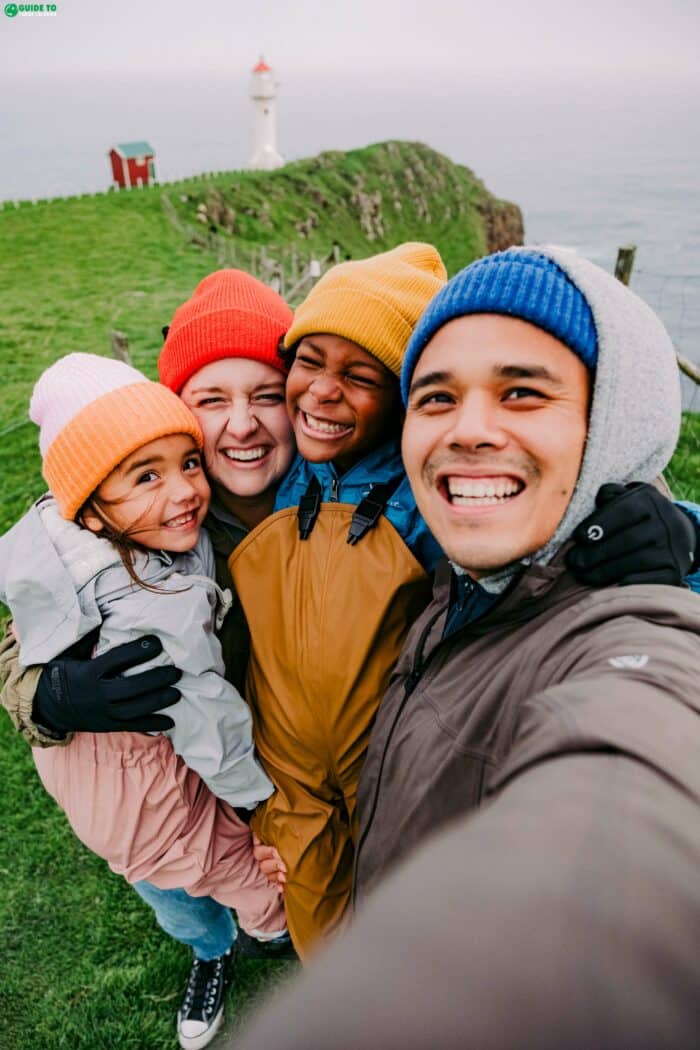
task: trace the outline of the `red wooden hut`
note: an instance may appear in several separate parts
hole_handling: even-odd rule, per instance
[[[147,185],[155,179],[154,151],[148,142],[143,141],[118,144],[108,152],[112,168],[113,180],[121,189]]]

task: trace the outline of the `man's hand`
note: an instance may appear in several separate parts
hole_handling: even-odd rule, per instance
[[[64,655],[46,664],[40,678],[34,699],[32,717],[35,724],[62,735],[74,731],[104,732],[123,731],[160,731],[171,728],[175,723],[169,716],[154,713],[177,702],[181,695],[173,686],[182,673],[173,666],[152,668],[137,675],[122,677],[121,672],[152,659],[162,651],[162,644],[156,636],[145,636],[134,641],[121,645],[94,659],[77,659]]]
[[[599,490],[596,498],[597,510],[582,522],[572,535],[576,545],[567,554],[567,564],[578,580],[598,588],[618,583],[625,585],[649,583],[680,586],[694,563],[698,541],[694,521],[650,484],[634,483],[629,485],[605,484]]]
[[[273,847],[264,845],[254,833],[253,837],[254,855],[263,873],[267,877],[268,885],[277,887],[280,893],[284,892],[287,875],[287,869],[278,851]]]

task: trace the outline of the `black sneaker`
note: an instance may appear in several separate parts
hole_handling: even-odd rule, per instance
[[[230,948],[225,955],[206,961],[195,959],[192,965],[185,995],[178,1014],[177,1029],[180,1046],[186,1050],[198,1050],[208,1045],[220,1027],[223,1019],[224,995],[226,988],[230,982],[233,959],[232,952]]]
[[[264,959],[272,961],[279,960],[299,960],[288,932],[271,940],[259,940],[251,936],[239,927],[233,949],[236,955],[250,959]]]

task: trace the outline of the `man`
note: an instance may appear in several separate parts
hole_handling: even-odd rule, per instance
[[[356,924],[277,1009],[269,1011],[237,1046],[424,1048],[538,1046],[695,1047],[700,1003],[697,932],[700,928],[700,602],[691,592],[644,585],[593,591],[575,581],[566,566],[567,546],[602,484],[654,479],[667,464],[677,439],[680,411],[678,376],[671,342],[657,318],[634,294],[596,267],[560,249],[517,249],[478,261],[449,282],[427,308],[408,346],[401,378],[407,413],[402,452],[419,508],[451,562],[438,572],[433,602],[412,629],[377,718],[360,787],[360,834],[355,876]]]

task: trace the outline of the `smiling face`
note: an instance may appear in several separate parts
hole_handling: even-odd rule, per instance
[[[285,406],[284,377],[276,368],[258,361],[242,358],[226,358],[209,363],[189,378],[180,396],[198,419],[204,435],[204,449],[207,472],[222,502],[251,528],[271,512],[277,486],[292,461],[295,452],[294,437]]]
[[[478,578],[538,550],[552,537],[568,505],[577,480],[586,438],[590,384],[588,370],[569,348],[549,334],[524,321],[497,315],[478,314],[453,319],[432,337],[419,359],[412,379],[402,445],[404,463],[421,513],[448,557]]]
[[[192,549],[198,540],[200,528],[209,507],[210,490],[202,467],[200,451],[191,435],[177,434],[156,439],[138,449],[125,459],[101,484],[94,495],[102,512],[115,532],[125,534],[143,547],[181,553]],[[82,516],[84,525],[94,533],[105,529],[101,518],[93,513],[89,506]]]
[[[287,405],[293,424],[298,448],[303,457],[311,462],[333,461],[340,471],[346,470],[397,432],[401,417],[397,379],[379,360],[354,342],[333,334],[320,334],[305,337],[300,343],[287,382]]]

